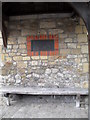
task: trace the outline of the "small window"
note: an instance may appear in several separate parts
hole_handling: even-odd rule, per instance
[[[41,35],[39,36],[28,36],[27,39],[27,54],[30,56],[49,56],[58,55],[59,53],[59,41],[58,43],[59,40],[58,35],[48,35],[50,36],[45,35]]]
[[[31,40],[31,51],[54,51],[54,40]]]

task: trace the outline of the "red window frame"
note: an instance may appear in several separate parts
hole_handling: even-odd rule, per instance
[[[59,53],[59,39],[58,35],[52,35],[46,36],[48,35],[44,35],[36,36],[38,35],[34,36],[30,35],[32,36],[27,36],[27,52],[28,56],[40,56],[38,55],[43,56],[52,56],[60,54]],[[50,52],[46,51],[40,51],[40,55],[38,51],[31,51],[31,40],[49,40],[47,39],[52,40],[54,40],[54,49],[55,47],[54,51],[48,51]]]

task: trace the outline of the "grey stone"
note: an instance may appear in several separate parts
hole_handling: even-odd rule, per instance
[[[15,75],[16,82],[17,84],[21,82],[21,77],[18,73],[17,75]]]
[[[25,77],[29,78],[33,75],[29,74]]]
[[[65,76],[61,73],[58,73],[57,75],[58,77],[62,77]]]
[[[46,69],[45,74],[49,74],[47,75],[51,74],[51,69]]]
[[[32,73],[33,77],[38,78],[40,77],[39,74],[33,73],[33,75]]]
[[[54,73],[54,74],[58,72],[58,69],[54,68],[52,68],[52,73]]]

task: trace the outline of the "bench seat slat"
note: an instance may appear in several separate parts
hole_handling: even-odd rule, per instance
[[[88,95],[88,89],[78,88],[44,88],[30,87],[1,87],[0,89],[0,93],[8,93],[19,94],[23,94],[38,95],[74,95],[78,94],[83,95]]]

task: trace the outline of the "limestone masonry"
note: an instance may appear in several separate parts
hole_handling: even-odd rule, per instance
[[[8,44],[6,50],[3,46],[1,41],[2,39],[1,37],[0,44],[1,61],[2,59],[0,70],[2,81],[0,78],[0,84],[3,85],[25,86],[29,86],[34,87],[34,86],[39,87],[56,87],[60,88],[67,87],[73,87],[88,88],[88,78],[89,76],[88,71],[89,73],[88,67],[89,61],[88,48],[87,31],[84,22],[79,17],[77,22],[76,20],[69,18],[59,18],[58,15],[55,19],[55,17],[51,18],[42,18],[44,17],[39,18],[37,14],[37,17],[32,16],[32,18],[22,19],[11,19],[8,25],[8,35],[9,33],[8,40]],[[26,39],[28,35],[46,35],[52,34],[55,35],[56,33],[59,37],[59,53],[58,55],[50,56],[28,56],[27,53],[27,41]]]

